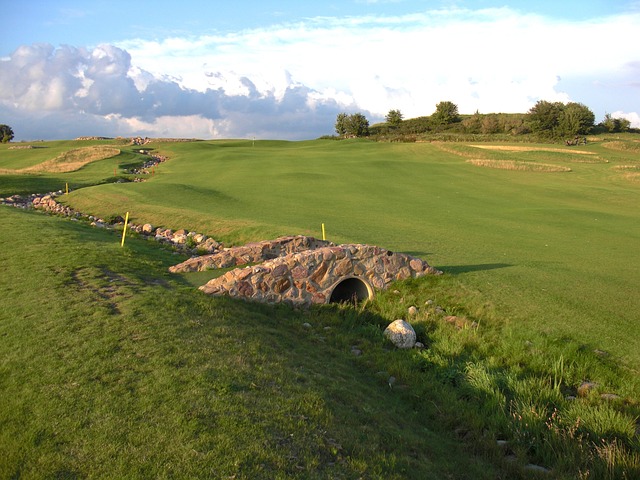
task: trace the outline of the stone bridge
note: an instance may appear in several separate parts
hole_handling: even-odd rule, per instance
[[[259,264],[234,269],[200,287],[207,294],[228,296],[269,303],[285,302],[295,305],[306,305],[371,299],[376,291],[386,289],[392,282],[427,275],[437,275],[442,273],[419,258],[370,245],[356,244],[337,245],[311,237],[295,236],[226,249],[216,254],[193,258],[171,268],[172,272],[202,271],[213,268],[224,268],[251,263]]]

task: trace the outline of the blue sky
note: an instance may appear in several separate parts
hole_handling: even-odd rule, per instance
[[[18,139],[71,138],[82,135],[165,135],[210,138],[242,137],[304,139],[332,133],[335,116],[341,111],[365,113],[372,123],[381,120],[389,109],[399,108],[406,118],[431,114],[439,101],[452,100],[462,113],[525,112],[539,100],[582,102],[591,108],[599,121],[606,112],[625,117],[640,128],[640,1],[480,1],[415,0],[269,1],[117,1],[25,1],[7,3],[0,18],[0,122],[12,125]]]

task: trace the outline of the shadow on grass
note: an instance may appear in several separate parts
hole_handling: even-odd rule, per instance
[[[489,263],[485,264],[465,265],[441,266],[436,267],[446,273],[455,275],[472,272],[490,270],[491,270],[511,267],[515,265],[504,263]]]

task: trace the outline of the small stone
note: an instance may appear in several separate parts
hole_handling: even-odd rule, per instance
[[[353,348],[352,346],[351,352],[353,355],[358,356],[362,355],[362,351],[358,348]]]
[[[425,305],[430,306],[434,304],[434,301],[430,299],[426,301],[425,304]]]
[[[610,401],[619,399],[621,398],[619,395],[610,393],[604,393],[600,395],[602,399]]]
[[[410,316],[414,316],[418,313],[418,309],[414,306],[410,306],[408,309],[408,313]]]
[[[146,235],[150,235],[154,230],[154,228],[151,224],[147,223],[142,226],[142,233]]]
[[[396,383],[396,377],[392,376],[390,376],[387,381],[390,388],[391,387]]]
[[[391,323],[384,331],[384,335],[398,348],[405,349],[412,348],[416,342],[416,334],[414,329],[409,323],[402,319],[398,319]]]
[[[584,381],[579,387],[578,386],[577,393],[579,397],[584,397],[588,396],[590,391],[591,391],[597,387],[597,384],[593,382],[588,382]]]
[[[524,470],[541,473],[549,473],[552,471],[551,470],[545,467],[533,464],[529,464],[524,467]]]
[[[424,349],[425,347],[425,345],[421,342],[417,342],[414,344],[414,348],[419,349]]]
[[[301,325],[306,328],[312,328],[312,325],[310,323],[306,322]]]

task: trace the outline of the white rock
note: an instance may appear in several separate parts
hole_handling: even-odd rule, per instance
[[[410,316],[414,316],[418,313],[418,309],[414,306],[410,306],[408,309],[408,313]]]
[[[416,333],[412,326],[403,319],[398,319],[393,322],[385,329],[384,334],[397,348],[406,349],[413,348],[416,342]]]

